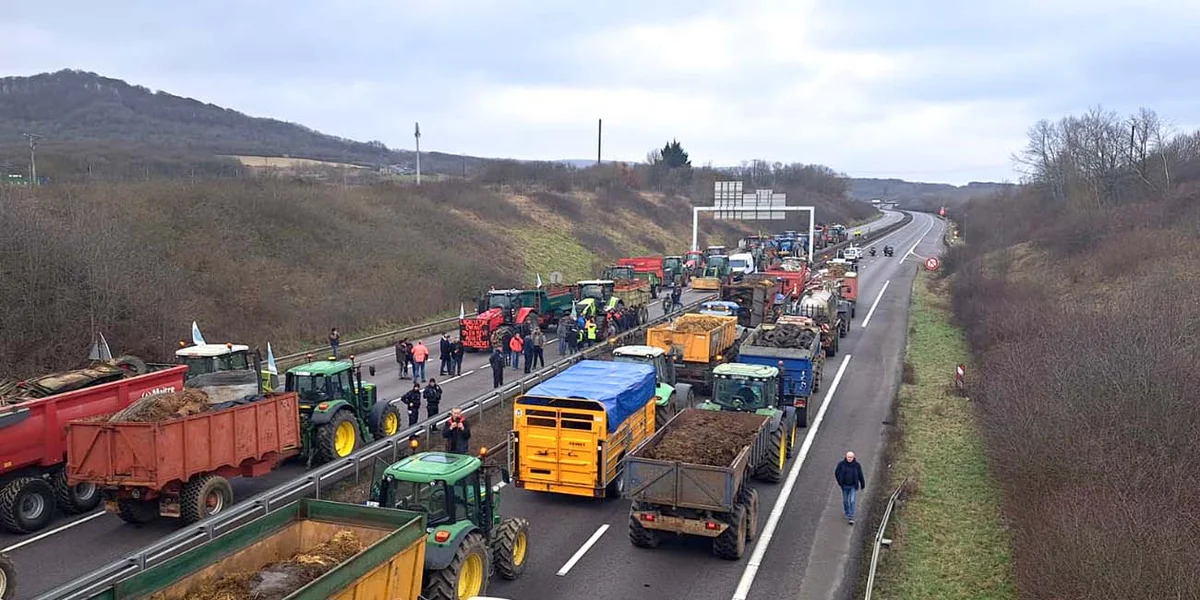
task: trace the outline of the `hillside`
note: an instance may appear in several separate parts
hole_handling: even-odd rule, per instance
[[[887,201],[898,201],[903,206],[910,206],[916,208],[925,208],[938,204],[950,206],[959,205],[974,198],[985,198],[997,193],[1015,189],[1016,185],[990,182],[971,182],[964,186],[955,186],[950,184],[913,182],[896,179],[850,178],[849,196],[855,200],[868,201],[877,198]]]
[[[276,178],[150,180],[145,182],[50,185],[34,189],[0,185],[0,231],[0,306],[0,374],[25,374],[72,365],[85,355],[95,325],[117,350],[165,360],[196,319],[217,339],[240,340],[286,352],[319,340],[334,325],[348,338],[456,312],[489,286],[531,285],[539,272],[544,279],[557,270],[568,280],[595,276],[613,257],[646,253],[682,253],[691,238],[691,201],[686,197],[636,189],[630,175],[611,168],[571,173],[577,184],[557,192],[543,183],[486,186],[458,181],[412,185],[383,184],[343,187]],[[813,194],[822,219],[845,222],[867,219],[876,212],[869,205]],[[735,243],[750,224],[703,220],[701,243]],[[695,189],[711,191],[711,183],[696,176]],[[795,226],[787,222],[771,222],[774,228]]]
[[[0,145],[8,155],[18,152],[25,132],[36,132],[46,137],[42,143],[51,154],[83,144],[104,149],[115,147],[136,150],[137,155],[150,149],[171,151],[183,157],[211,159],[213,154],[239,155],[287,156],[374,166],[397,165],[404,169],[416,162],[414,152],[393,150],[380,142],[360,142],[318,132],[298,124],[266,118],[252,117],[226,108],[82,71],[64,70],[27,77],[0,77]],[[422,153],[422,171],[461,173],[464,157],[435,153]],[[475,166],[482,159],[470,159]]]
[[[1034,183],[1002,200],[972,201],[956,217],[966,242],[945,256],[956,317],[966,330],[977,361],[968,387],[989,449],[991,465],[1005,492],[1006,517],[1012,532],[1014,565],[1023,598],[1200,599],[1200,553],[1181,551],[1200,537],[1200,410],[1200,372],[1194,363],[1200,354],[1200,256],[1193,251],[1200,228],[1200,132],[1172,138],[1147,111],[1130,119],[1096,111],[1054,123],[1042,122],[1024,155],[1035,168]],[[1130,124],[1147,145],[1130,149]]]

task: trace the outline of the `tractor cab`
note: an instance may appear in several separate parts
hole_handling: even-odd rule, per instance
[[[376,468],[382,467],[382,473],[372,477],[369,505],[373,506],[422,512],[427,516],[427,530],[422,598],[470,598],[487,592],[489,574],[495,573],[506,579],[514,580],[524,573],[528,558],[529,522],[518,518],[501,518],[499,485],[509,483],[511,479],[507,469],[485,465],[481,459],[488,451],[483,447],[479,457],[445,452],[418,452],[390,465],[378,459]],[[415,438],[409,443],[415,450],[417,443]]]
[[[714,384],[712,398],[704,407],[713,410],[741,412],[754,412],[769,411],[761,414],[773,413],[780,402],[780,371],[777,367],[736,363],[725,363],[714,368]]]
[[[706,247],[704,254],[705,258],[706,257],[721,255],[727,255],[726,246],[716,245]]]
[[[609,279],[579,281],[577,285],[578,289],[578,297],[577,312],[584,317],[594,317],[604,312],[613,296],[615,289],[615,282]]]
[[[710,255],[705,258],[704,273],[704,277],[712,277],[723,278],[729,275],[731,270],[730,263],[730,257],[727,255]]]
[[[175,351],[176,362],[189,367],[185,376],[185,385],[194,386],[202,386],[207,382],[215,379],[212,375],[217,373],[238,372],[246,377],[245,384],[257,384],[260,379],[263,391],[271,391],[278,383],[276,379],[262,363],[261,356],[246,345],[228,343],[224,344],[199,344],[188,346],[181,342],[181,348]],[[224,385],[230,384],[231,380],[227,376],[219,382]],[[258,375],[253,375],[256,370]]]
[[[656,427],[660,427],[681,410],[694,405],[694,393],[689,383],[677,383],[674,363],[662,348],[643,345],[629,345],[613,349],[613,361],[618,362],[646,364],[655,367],[657,384],[656,397]]]
[[[686,260],[684,256],[666,256],[663,260],[663,268],[665,281],[680,285],[686,283]]]
[[[479,299],[477,313],[481,315],[492,309],[499,309],[503,317],[502,322],[511,323],[515,320],[515,312],[522,304],[522,291],[514,289],[490,290]]]
[[[315,447],[323,461],[347,456],[364,443],[393,435],[400,430],[400,411],[387,400],[378,401],[376,385],[362,382],[361,365],[355,365],[353,354],[346,360],[312,360],[309,354],[310,361],[289,369],[285,376],[285,391],[297,393],[305,437],[313,436],[313,444],[306,442],[305,447]]]
[[[616,266],[608,267],[604,272],[604,278],[614,280],[632,280],[636,278],[636,272],[633,266],[624,266]]]

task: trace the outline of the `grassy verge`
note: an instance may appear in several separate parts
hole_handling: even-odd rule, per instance
[[[970,400],[955,396],[951,387],[954,365],[966,361],[970,351],[962,332],[952,324],[939,283],[923,272],[914,283],[910,321],[910,333],[898,408],[901,439],[893,456],[891,490],[907,476],[911,479],[903,508],[895,514],[889,532],[894,544],[886,551],[877,578],[876,597],[892,599],[977,599],[1000,600],[1018,598],[1011,570],[1009,537],[1001,519],[999,491],[990,474],[984,448]]]

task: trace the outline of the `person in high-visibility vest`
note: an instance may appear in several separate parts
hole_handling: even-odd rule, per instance
[[[597,339],[597,326],[594,319],[589,319],[586,326],[587,334],[587,342],[589,347],[595,344]]]

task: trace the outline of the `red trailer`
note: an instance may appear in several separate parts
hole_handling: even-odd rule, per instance
[[[664,279],[663,260],[663,256],[645,256],[641,257],[620,258],[617,262],[617,266],[629,266],[633,267],[636,273],[654,273],[660,281]]]
[[[0,526],[14,533],[27,533],[43,529],[52,521],[56,503],[65,513],[89,512],[99,504],[100,496],[95,487],[88,484],[70,486],[63,468],[67,455],[67,422],[112,414],[149,395],[182,389],[187,366],[176,366],[170,368],[14,404],[0,406]]]
[[[69,484],[90,483],[102,489],[106,510],[118,513],[124,521],[144,524],[159,516],[178,517],[190,524],[233,505],[233,491],[228,478],[239,476],[255,477],[271,471],[287,458],[299,454],[302,442],[298,394],[289,392],[269,394],[259,400],[227,408],[159,422],[72,422],[67,427],[67,470]]]

